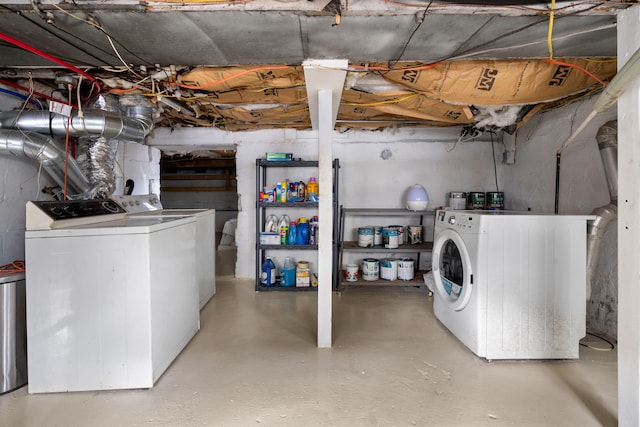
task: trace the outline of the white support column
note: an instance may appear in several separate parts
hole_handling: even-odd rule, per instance
[[[640,425],[640,82],[637,78],[618,100],[618,166],[619,170],[618,233],[618,397],[618,421],[620,427]],[[618,14],[618,68],[622,67],[629,58],[640,46],[640,6],[634,6]]]
[[[332,347],[332,307],[333,247],[332,243],[333,237],[333,211],[332,198],[324,196],[332,194],[332,163],[333,155],[331,133],[332,135],[334,121],[332,111],[332,92],[328,89],[318,90],[319,124],[319,189],[320,199],[319,203],[320,235],[318,241],[318,302],[317,343],[318,347],[325,348]]]
[[[335,220],[333,216],[333,200],[330,196],[333,192],[333,162],[332,135],[346,75],[348,60],[310,60],[303,63],[304,68],[309,108],[313,129],[318,131],[318,157],[319,165],[318,169],[320,198],[318,212],[319,219],[318,254],[318,308],[317,331],[317,347],[328,348],[332,346],[332,292],[333,262],[333,225]]]

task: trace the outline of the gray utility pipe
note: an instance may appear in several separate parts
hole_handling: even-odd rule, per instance
[[[607,86],[596,100],[594,104],[593,109],[578,128],[570,135],[556,152],[556,172],[555,195],[555,206],[554,213],[558,214],[559,208],[560,168],[562,152],[573,142],[578,135],[596,115],[609,109],[624,92],[629,85],[640,75],[640,50],[638,48]]]
[[[599,128],[596,137],[602,161],[609,190],[611,202],[607,205],[595,209],[590,213],[596,216],[595,220],[587,222],[587,302],[590,298],[601,253],[604,234],[609,223],[617,217],[618,181],[617,152],[617,121],[613,120],[606,123]]]
[[[22,156],[39,161],[45,170],[60,186],[64,187],[65,168],[67,172],[67,190],[70,197],[76,199],[83,199],[90,198],[92,194],[92,188],[84,174],[82,173],[74,159],[70,157],[66,166],[65,152],[51,137],[34,132],[6,129],[0,129],[0,153],[6,152],[12,155]]]

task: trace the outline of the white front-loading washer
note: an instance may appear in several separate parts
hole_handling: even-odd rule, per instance
[[[579,340],[586,334],[586,222],[591,216],[539,214],[505,211],[437,211],[432,261],[435,282],[434,297],[434,313],[441,323],[475,354],[488,359],[571,359],[579,357]]]

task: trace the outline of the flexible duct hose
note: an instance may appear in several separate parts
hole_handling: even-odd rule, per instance
[[[133,142],[142,142],[150,132],[153,125],[151,108],[136,106],[126,106],[128,117],[123,117],[118,113],[99,110],[87,110],[80,116],[78,111],[74,111],[70,120],[65,116],[44,111],[13,111],[0,113],[0,152],[5,151],[15,155],[22,155],[40,161],[44,169],[60,186],[64,187],[65,169],[67,174],[67,185],[68,197],[74,199],[83,199],[95,197],[107,197],[116,185],[111,177],[117,144],[108,142],[109,138]],[[73,158],[65,159],[64,151],[53,141],[53,135],[67,135],[79,137],[88,145],[86,156],[92,161],[83,163],[85,171],[81,169]]]
[[[5,152],[12,155],[24,156],[39,161],[45,170],[60,187],[64,187],[65,179],[65,168],[67,172],[67,181],[68,197],[72,199],[86,199],[92,197],[93,189],[73,158],[65,159],[65,152],[52,138],[39,133],[6,129],[0,129],[0,153]]]

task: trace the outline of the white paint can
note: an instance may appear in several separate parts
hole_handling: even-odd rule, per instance
[[[398,233],[398,245],[403,245],[405,240],[405,230],[404,226],[400,225],[390,225],[389,228],[397,229]]]
[[[371,258],[364,258],[362,264],[362,276],[364,280],[369,281],[374,281],[379,279],[379,260]]]
[[[389,281],[397,280],[398,265],[398,261],[394,259],[383,259],[380,263],[380,278],[384,280],[391,280]]]
[[[373,247],[374,243],[374,229],[371,227],[359,227],[358,230],[358,247]]]
[[[403,280],[413,280],[415,272],[414,271],[414,260],[409,258],[405,258],[398,261],[398,279]]]
[[[384,247],[390,249],[394,249],[398,248],[399,242],[399,234],[397,229],[392,227],[387,227],[382,230],[382,234],[384,245]]]
[[[422,242],[422,226],[420,225],[409,225],[408,228],[408,243],[413,245],[414,244],[421,244]]]
[[[380,226],[373,226],[374,232],[374,246],[382,246],[383,244],[382,231],[382,227]]]
[[[357,281],[358,275],[358,266],[355,264],[347,264],[345,273],[345,277],[346,281],[350,282],[354,282]]]
[[[449,207],[455,210],[462,210],[466,209],[467,198],[467,194],[464,192],[449,192]]]

